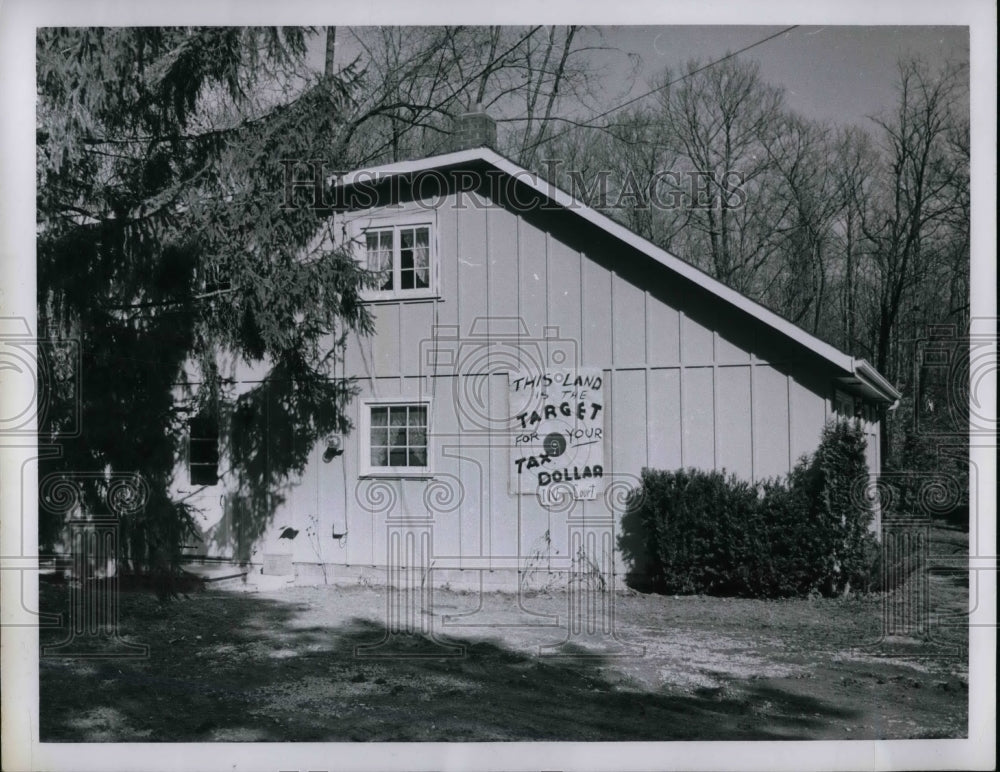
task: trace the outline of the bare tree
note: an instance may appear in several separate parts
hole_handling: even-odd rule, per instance
[[[562,84],[569,74],[567,70],[570,56],[573,50],[573,44],[578,28],[570,25],[563,34],[561,45],[558,40],[558,30],[555,26],[550,28],[546,43],[540,46],[542,59],[540,65],[535,64],[539,51],[528,49],[525,53],[525,63],[527,70],[527,113],[518,160],[521,165],[529,168],[533,163],[537,149],[544,141],[550,127],[553,110],[559,95]],[[544,99],[545,106],[541,118],[537,116],[539,101]],[[553,64],[553,57],[558,57],[558,61]]]
[[[448,150],[455,116],[479,105],[497,117],[511,116],[514,127],[505,147],[526,166],[533,163],[537,149],[546,142],[562,96],[580,94],[583,87],[589,87],[589,67],[578,41],[578,28],[494,27],[353,28],[348,31],[363,51],[359,63],[363,70],[356,110],[349,120],[346,139],[359,163],[424,155]]]
[[[857,333],[858,311],[858,273],[864,245],[860,226],[864,209],[874,178],[874,173],[878,163],[878,154],[868,133],[855,127],[849,127],[839,131],[836,138],[831,173],[836,180],[835,189],[839,212],[834,227],[835,248],[842,259],[840,278],[840,334],[837,343],[847,350],[854,351],[858,345]]]
[[[758,216],[765,210],[750,200],[765,174],[771,171],[772,163],[765,150],[766,139],[776,131],[782,116],[783,102],[782,92],[761,81],[758,65],[733,59],[725,61],[713,67],[700,69],[696,61],[688,64],[683,78],[673,85],[675,75],[668,70],[662,75],[659,96],[659,115],[666,124],[666,143],[687,161],[688,169],[705,188],[697,190],[690,225],[701,238],[691,253],[702,251],[708,256],[708,268],[715,277],[741,290],[749,290],[756,273],[767,261],[771,244],[758,238],[744,238],[744,231],[759,226]]]
[[[876,120],[882,131],[884,163],[879,184],[873,191],[870,206],[862,208],[862,230],[869,245],[873,274],[878,290],[878,312],[874,334],[874,351],[877,368],[891,376],[898,369],[892,350],[898,323],[908,291],[923,281],[932,270],[953,237],[952,227],[966,224],[966,202],[962,195],[963,181],[968,177],[968,157],[954,151],[962,68],[952,67],[935,74],[917,60],[899,64],[899,103],[892,117]]]
[[[836,164],[827,129],[794,115],[787,115],[780,119],[777,132],[769,132],[761,139],[773,167],[767,172],[775,181],[769,221],[780,250],[773,263],[780,290],[772,305],[791,319],[815,334],[821,329],[826,309],[831,244],[834,220],[842,208],[842,198],[838,191],[838,178],[829,172]]]
[[[848,210],[857,220],[858,232],[852,231],[852,262],[857,243],[857,283],[846,289],[858,311],[859,345],[875,362],[877,368],[892,381],[907,381],[915,355],[915,342],[927,322],[962,321],[967,313],[969,258],[968,176],[969,172],[966,66],[947,65],[937,72],[916,59],[899,62],[898,102],[890,115],[876,119],[879,145],[873,161],[867,152],[857,160],[869,169],[858,169]],[[894,454],[892,420],[883,422],[881,442],[885,458]],[[907,395],[907,410],[913,409],[913,395]]]

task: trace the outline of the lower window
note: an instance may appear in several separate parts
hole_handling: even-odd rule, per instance
[[[219,434],[217,421],[211,416],[206,414],[200,414],[191,419],[189,426],[189,446],[188,461],[190,484],[200,486],[212,486],[218,484],[219,442]]]
[[[362,403],[362,432],[363,442],[361,464],[363,474],[404,475],[429,472],[428,426],[429,422],[429,402],[380,402],[370,401]]]

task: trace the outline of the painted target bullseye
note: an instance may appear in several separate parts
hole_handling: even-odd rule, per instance
[[[556,432],[551,432],[544,438],[543,445],[544,451],[549,457],[554,458],[560,456],[566,451],[567,443],[564,435]]]

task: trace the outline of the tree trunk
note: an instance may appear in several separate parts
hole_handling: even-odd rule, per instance
[[[848,208],[846,232],[846,310],[844,348],[849,351],[853,350],[854,340],[854,323],[855,313],[853,249],[854,245],[853,232],[853,212]]]
[[[336,26],[330,26],[326,28],[326,40],[324,70],[324,76],[328,78],[332,77],[334,73],[336,45]]]

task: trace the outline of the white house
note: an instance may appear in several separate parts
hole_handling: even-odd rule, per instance
[[[183,471],[177,485],[205,510],[203,541],[191,554],[231,560],[302,581],[350,581],[386,571],[419,571],[422,582],[511,587],[528,571],[566,569],[582,555],[612,580],[628,570],[615,544],[621,513],[643,467],[724,469],[751,480],[787,473],[801,455],[815,450],[825,420],[836,413],[860,418],[868,436],[870,473],[879,473],[878,422],[901,396],[872,366],[829,345],[488,149],[473,132],[470,149],[351,173],[339,181],[335,229],[354,241],[359,261],[384,272],[384,283],[368,297],[376,323],[375,335],[350,339],[343,371],[357,378],[362,393],[350,405],[353,432],[317,443],[308,467],[271,512],[250,514],[228,478],[198,490]],[[192,461],[200,459],[196,428]]]

